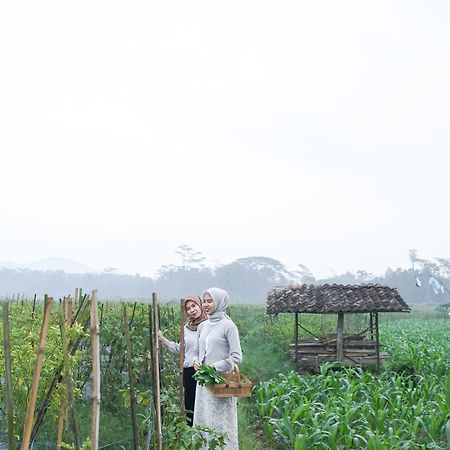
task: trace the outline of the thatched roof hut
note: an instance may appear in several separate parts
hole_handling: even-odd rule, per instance
[[[302,367],[316,367],[326,361],[337,361],[349,364],[371,364],[375,363],[380,367],[380,360],[388,354],[380,355],[379,330],[379,312],[410,312],[410,308],[395,289],[391,287],[371,284],[363,285],[349,285],[327,284],[318,286],[303,284],[276,288],[269,292],[267,299],[267,314],[295,313],[295,342],[293,352],[297,368]],[[337,314],[337,332],[334,338],[320,339],[300,324],[299,317],[300,313],[331,314]],[[344,336],[344,313],[368,313],[370,322],[369,327],[360,333]],[[298,342],[299,328],[303,329],[312,335],[316,339]],[[370,339],[365,339],[366,332],[370,335]]]
[[[293,285],[281,288],[277,288],[269,292],[267,302],[267,313],[272,314],[285,313],[283,312],[316,313],[322,314],[343,312],[348,313],[389,312],[409,312],[410,308],[395,289],[387,286],[370,284],[364,285],[350,285],[326,284],[317,286],[303,284],[305,285]]]

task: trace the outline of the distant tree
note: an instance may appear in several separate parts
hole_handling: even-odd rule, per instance
[[[159,294],[160,298],[167,300],[179,299],[191,294],[201,295],[204,290],[213,284],[213,272],[208,268],[183,267],[179,266],[169,265],[162,267],[159,271],[159,276],[155,282],[155,288]]]
[[[239,259],[229,264],[221,266],[216,269],[214,278],[217,286],[224,287],[230,294],[232,300],[247,303],[265,303],[268,291],[274,287],[289,284],[292,280],[291,274],[281,262],[272,258],[256,256]]]
[[[437,261],[437,265],[438,275],[443,278],[450,278],[450,259],[444,258],[434,258],[435,261]]]
[[[417,250],[415,249],[410,249],[409,252],[409,258],[411,262],[413,270],[414,270],[414,265],[417,260],[418,260],[417,255]]]
[[[197,252],[191,247],[185,244],[183,244],[178,246],[175,252],[181,259],[182,264],[181,267],[186,270],[188,267],[204,267],[204,263],[205,259],[201,252]]]
[[[440,312],[446,319],[450,319],[450,303],[445,303],[447,304],[441,304],[436,307],[436,310]]]
[[[297,265],[298,269],[297,270],[291,271],[291,276],[293,281],[300,284],[302,283],[305,284],[313,284],[317,281],[316,280],[309,268],[305,265],[304,265],[300,263]]]

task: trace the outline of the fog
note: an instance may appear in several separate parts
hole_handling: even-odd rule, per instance
[[[449,175],[450,35],[448,2],[243,2],[173,2],[160,4],[144,2],[4,2],[0,4],[0,146],[2,154],[0,184],[2,204],[0,260],[25,263],[55,256],[76,260],[98,271],[110,266],[124,273],[155,277],[160,267],[174,262],[176,247],[185,243],[202,252],[210,266],[229,264],[240,258],[258,255],[277,259],[291,270],[304,263],[318,279],[357,269],[382,275],[388,267],[409,267],[408,250],[415,247],[424,258],[450,256],[448,192],[450,186]]]

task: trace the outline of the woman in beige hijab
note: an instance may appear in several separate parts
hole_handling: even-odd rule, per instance
[[[185,347],[184,352],[183,377],[184,399],[187,423],[192,426],[196,391],[196,382],[192,377],[195,372],[193,367],[194,363],[194,349],[197,342],[197,326],[207,318],[205,313],[202,308],[202,303],[199,296],[187,296],[184,300],[184,305],[188,320],[184,328],[184,341]],[[180,347],[179,343],[168,340],[160,330],[157,335],[161,342],[166,345],[171,353],[176,354],[180,354]]]

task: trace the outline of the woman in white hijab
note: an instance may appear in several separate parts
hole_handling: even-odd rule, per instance
[[[231,359],[238,366],[242,360],[242,355],[238,331],[236,325],[226,314],[226,309],[228,305],[229,297],[227,292],[218,288],[210,288],[203,293],[203,307],[208,319],[200,324],[197,330],[198,344],[194,352],[194,369],[198,370],[201,364],[212,365],[220,374],[232,369]],[[237,407],[236,398],[224,398],[214,397],[206,387],[197,385],[194,413],[194,425],[205,425],[212,429],[227,433],[228,440],[224,449],[229,450],[239,449],[238,438]]]

